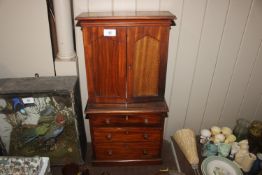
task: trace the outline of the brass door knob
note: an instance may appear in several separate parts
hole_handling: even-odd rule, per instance
[[[110,124],[110,119],[108,117],[105,122],[107,123],[105,124]]]
[[[109,141],[110,140],[112,139],[112,134],[110,133],[108,133],[106,137]]]
[[[147,133],[143,133],[145,134],[143,135],[145,140],[148,140],[149,136]]]
[[[145,149],[144,148],[143,153],[144,155],[148,155],[148,151]]]
[[[113,151],[112,150],[108,150],[108,152],[107,152],[109,156],[112,156],[113,155]]]
[[[148,119],[146,117],[144,120],[145,125],[146,124],[148,124]]]

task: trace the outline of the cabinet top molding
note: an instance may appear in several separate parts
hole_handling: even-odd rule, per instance
[[[174,21],[177,17],[168,11],[142,11],[126,12],[122,11],[124,12],[84,12],[77,16],[75,20],[78,20],[77,26],[88,26],[91,24],[98,24],[105,23],[109,22],[109,23],[113,22],[117,22],[119,23],[114,25],[118,25],[123,26],[135,23],[137,24],[140,23],[146,24],[144,23],[157,23],[162,20],[162,23],[166,23],[169,25],[175,24],[174,23],[173,19]]]
[[[121,11],[123,12],[84,12],[77,16],[76,19],[77,20],[92,20],[111,19],[117,19],[115,20],[122,19],[164,19],[175,20],[176,18],[177,17],[168,11],[141,11],[127,12]]]

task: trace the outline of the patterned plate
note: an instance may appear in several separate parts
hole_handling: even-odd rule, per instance
[[[214,156],[210,156],[203,161],[201,165],[201,170],[204,175],[243,175],[243,174],[239,167],[234,163],[228,159],[224,158],[225,157]]]

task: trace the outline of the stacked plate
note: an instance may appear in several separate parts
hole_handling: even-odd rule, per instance
[[[203,161],[201,165],[201,168],[203,175],[243,175],[243,174],[239,167],[233,162],[226,158],[217,156],[210,156]]]

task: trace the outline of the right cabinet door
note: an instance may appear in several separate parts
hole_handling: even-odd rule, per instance
[[[136,27],[131,27],[127,28],[127,77],[128,75],[127,84],[127,98],[128,102],[150,101],[155,100],[164,100],[166,70],[168,45],[169,27],[165,26],[138,26]]]

